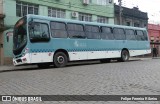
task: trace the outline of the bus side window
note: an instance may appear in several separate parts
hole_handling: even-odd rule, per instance
[[[67,38],[66,24],[61,22],[51,22],[50,26],[51,24],[51,33],[53,38]]]
[[[142,30],[136,30],[137,38],[138,41],[144,41],[145,39],[144,34]]]
[[[136,38],[134,30],[130,29],[126,29],[125,31],[126,35],[126,39],[129,40],[136,40]]]
[[[102,32],[101,37],[103,39],[110,40],[114,40],[114,37],[112,32],[112,28],[110,27],[101,27]]]
[[[42,37],[45,38],[49,38],[49,32],[48,25],[46,24],[41,24]]]
[[[68,23],[67,25],[67,29],[69,36],[69,38],[82,38],[82,39],[86,38],[83,27],[83,25],[79,24]]]
[[[113,33],[116,40],[125,40],[125,34],[124,29],[120,28],[113,28]]]
[[[29,31],[30,37],[31,42],[45,42],[49,41],[50,38],[49,33],[49,29],[48,24],[45,23],[35,22],[33,26],[29,27]]]
[[[86,34],[88,39],[100,39],[100,34],[99,27],[97,26],[86,25],[85,28]]]
[[[147,31],[143,31],[144,35],[145,42],[146,41],[148,41]]]
[[[33,30],[30,32],[30,37],[35,37],[33,38],[37,37],[41,37],[41,23],[36,23],[38,22],[34,23],[34,27],[31,29],[29,30]]]

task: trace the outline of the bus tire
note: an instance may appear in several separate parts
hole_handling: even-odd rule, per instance
[[[121,54],[121,58],[117,61],[125,62],[128,61],[130,56],[128,51],[126,50],[122,50]]]
[[[100,62],[103,63],[107,63],[111,62],[111,59],[101,59]]]
[[[58,53],[55,53],[53,60],[54,67],[58,68],[63,67],[65,67],[68,61],[68,59],[65,53],[61,52],[56,52]]]
[[[50,64],[46,63],[39,63],[37,64],[38,68],[43,69],[49,68]]]

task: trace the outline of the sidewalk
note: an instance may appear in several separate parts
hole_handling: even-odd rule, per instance
[[[160,57],[152,57],[152,59],[160,59]]]
[[[37,68],[37,66],[33,65],[24,66],[20,66],[8,65],[0,65],[0,72],[3,71],[17,70],[29,68]]]
[[[130,57],[130,60],[138,59],[142,60],[153,59],[160,59],[160,57],[147,57],[143,56],[145,57],[141,56],[139,57]]]
[[[130,57],[129,61],[130,60],[151,60],[153,58],[151,57]]]

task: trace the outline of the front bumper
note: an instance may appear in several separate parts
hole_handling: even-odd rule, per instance
[[[13,65],[16,66],[20,65],[29,64],[30,63],[29,59],[29,55],[27,53],[26,55],[21,57],[15,58],[13,58]]]

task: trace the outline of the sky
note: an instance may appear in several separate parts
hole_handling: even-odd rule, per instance
[[[160,0],[122,0],[122,5],[126,7],[132,8],[134,7],[138,7],[140,11],[147,12],[148,14],[149,19],[149,23],[151,23],[160,24]],[[114,0],[116,4],[118,4],[118,0]]]

